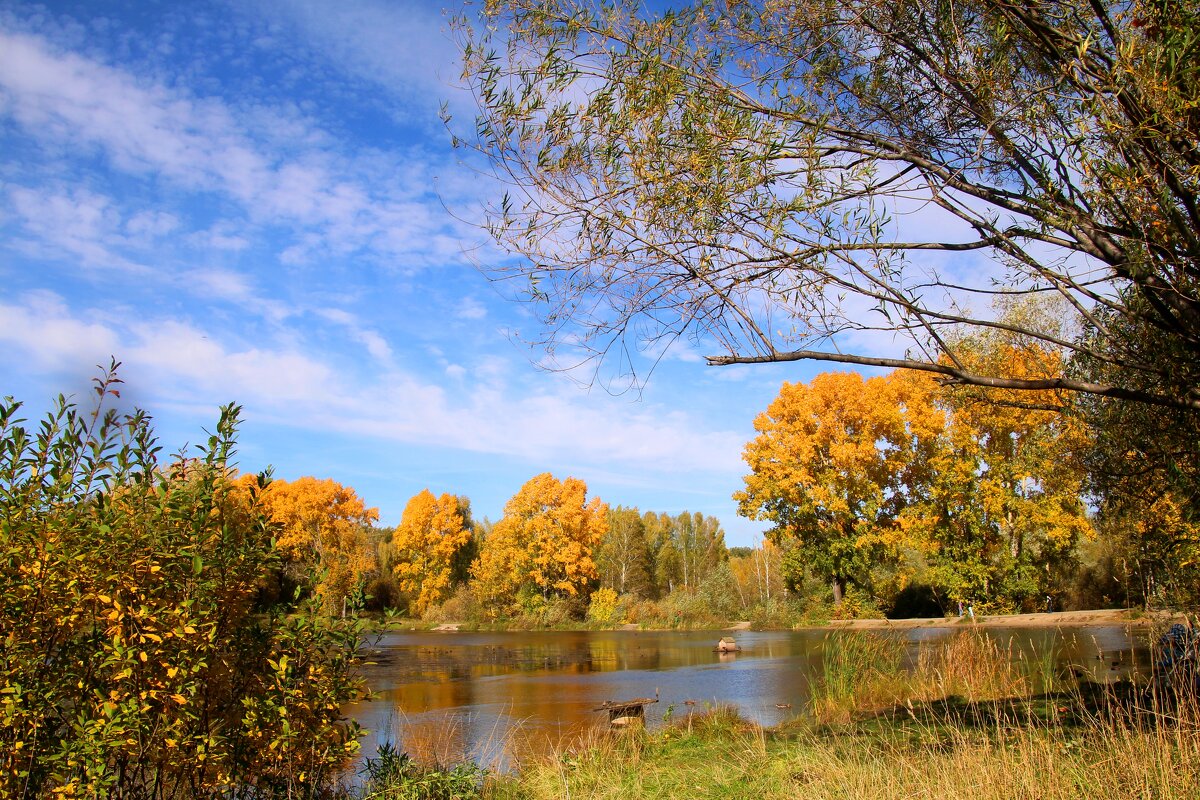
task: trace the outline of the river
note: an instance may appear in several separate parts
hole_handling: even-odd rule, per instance
[[[820,665],[822,643],[831,633],[825,630],[724,632],[716,631],[462,632],[400,632],[384,634],[376,645],[372,663],[363,671],[374,698],[345,708],[346,713],[370,731],[363,741],[363,758],[371,757],[385,740],[423,762],[449,764],[468,759],[501,769],[526,753],[542,751],[604,723],[608,716],[594,710],[606,701],[658,696],[660,701],[645,710],[649,726],[715,704],[733,704],[745,718],[773,727],[802,712],[808,699],[810,681]],[[1126,673],[1136,663],[1146,664],[1145,643],[1121,625],[1070,628],[1011,628],[988,631],[1005,652],[1061,667],[1075,666],[1104,681]],[[923,642],[963,632],[961,627],[949,626],[880,633],[904,638],[911,657]],[[734,635],[742,651],[724,655],[713,650],[721,635]]]

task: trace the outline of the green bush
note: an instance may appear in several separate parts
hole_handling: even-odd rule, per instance
[[[138,411],[123,416],[101,409],[117,392],[116,363],[96,384],[95,410],[87,413],[60,395],[56,408],[32,431],[19,418],[20,404],[7,397],[0,410],[0,797],[78,796],[135,798],[317,796],[357,746],[356,727],[341,720],[340,706],[361,692],[351,672],[361,632],[356,622],[323,618],[304,607],[285,615],[257,607],[263,589],[281,568],[269,527],[257,504],[257,487],[237,486],[229,479],[239,408],[223,407],[216,430],[196,457],[179,456],[165,466],[146,414]]]
[[[383,800],[471,800],[482,796],[482,789],[486,773],[483,769],[469,762],[447,768],[417,765],[408,755],[397,750],[387,742],[380,745],[377,758],[368,760],[364,770],[365,781],[360,795],[365,800],[376,798]]]

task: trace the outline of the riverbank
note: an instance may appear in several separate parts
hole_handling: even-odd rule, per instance
[[[1089,610],[1003,615],[951,617],[896,619],[864,619],[838,620],[785,627],[755,627],[748,621],[733,621],[700,626],[687,626],[683,629],[736,631],[751,630],[901,630],[952,627],[1013,628],[1050,628],[1119,625],[1133,627],[1151,627],[1184,618],[1180,612],[1115,609]],[[476,630],[495,631],[545,630],[547,628],[523,626],[515,623],[497,622],[483,624],[459,622],[427,624],[414,620],[400,620],[378,626],[378,630],[421,630],[441,632],[472,631]],[[641,631],[679,630],[675,627],[632,624],[616,625],[615,630]],[[555,627],[554,630],[606,630],[612,627],[580,624],[576,627]]]
[[[768,800],[801,797],[834,800],[898,800],[916,797],[981,800],[1020,798],[1115,800],[1143,797],[1178,800],[1200,797],[1200,735],[1200,712],[1193,696],[1147,690],[1143,682],[1100,683],[1043,662],[1012,659],[979,625],[979,635],[937,637],[923,643],[913,671],[906,661],[900,637],[852,635],[827,638],[819,673],[813,676],[811,699],[782,724],[768,728],[749,721],[729,707],[678,706],[675,715],[647,728],[593,729],[590,736],[555,751],[520,759],[513,771],[485,772],[473,767],[423,769],[413,764],[360,795],[382,800],[418,797],[477,798],[481,800],[553,800],[584,797],[599,800],[698,798]],[[1072,619],[1071,625],[1152,624],[1154,620],[1109,613]]]
[[[1183,616],[1179,612],[1164,611],[1146,612],[1139,610],[1108,609],[1003,615],[968,617],[919,618],[913,619],[871,619],[835,620],[821,625],[801,626],[805,628],[841,630],[867,630],[937,628],[951,626],[994,628],[1046,628],[1118,625],[1137,627],[1149,627],[1166,623]]]
[[[480,794],[493,800],[554,800],[584,797],[594,800],[673,800],[679,798],[722,800],[898,800],[919,797],[942,799],[1009,800],[1016,798],[1127,800],[1132,797],[1187,800],[1200,796],[1200,781],[1193,766],[1200,755],[1197,738],[1168,723],[1140,728],[1117,723],[1092,723],[1081,727],[1017,725],[1001,730],[966,721],[936,723],[897,720],[888,727],[849,725],[787,733],[761,730],[729,714],[715,713],[664,730],[599,740],[584,750],[529,766],[516,776],[497,779]]]
[[[462,781],[462,775],[414,770],[371,796],[380,800],[433,796],[497,800],[625,800],[711,799],[716,800],[898,800],[915,798],[989,800],[1020,798],[1111,800],[1191,800],[1200,795],[1200,735],[1200,712],[1193,696],[1150,691],[1129,681],[1106,684],[1014,659],[978,626],[979,636],[936,638],[923,645],[916,673],[904,667],[898,637],[853,636],[833,637],[812,685],[812,701],[781,726],[763,728],[724,705],[706,711],[691,705],[659,727],[594,731],[588,740],[517,764],[515,772],[470,773],[467,793],[418,795],[405,792],[418,781]],[[1154,617],[1110,612],[1073,617],[1070,625],[1151,625]],[[1006,617],[995,621],[1015,628],[1032,620]],[[1055,624],[1036,614],[1036,626]]]

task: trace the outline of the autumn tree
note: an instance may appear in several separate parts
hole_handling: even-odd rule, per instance
[[[1098,525],[1112,541],[1104,545],[1116,573],[1108,576],[1123,583],[1120,595],[1124,602],[1195,604],[1200,566],[1194,549],[1195,531],[1200,519],[1200,417],[1189,410],[1127,402],[1107,402],[1087,397],[1074,405],[1079,416],[1095,433],[1091,447],[1083,454],[1091,501],[1097,508]],[[1127,327],[1128,347],[1144,359],[1179,358],[1178,345],[1160,331],[1129,321],[1106,316],[1105,324]],[[1095,359],[1077,357],[1075,366],[1083,373],[1114,371],[1114,365],[1100,363]],[[1142,376],[1148,389],[1162,385],[1151,376]],[[1085,335],[1093,337],[1090,326]]]
[[[571,477],[561,481],[549,473],[542,473],[529,480],[505,505],[503,515],[482,543],[480,555],[472,570],[476,589],[495,609],[515,609],[519,593],[538,598],[543,605],[553,599],[582,596],[597,577],[593,552],[607,531],[607,506],[597,498],[586,499],[587,488],[584,481]]]
[[[487,229],[499,246],[516,257],[487,267],[541,315],[545,346],[616,358],[623,374],[640,366],[630,354],[691,332],[714,348],[713,364],[780,362],[811,359],[931,371],[952,382],[1038,391],[1050,388],[1198,409],[1200,402],[1200,82],[1196,0],[1012,3],[1001,0],[697,1],[668,12],[634,0],[499,0],[485,4],[478,19],[457,18],[465,81],[479,104],[474,126],[454,143],[479,151],[509,190],[487,213]],[[970,361],[944,333],[965,325],[984,331],[999,325],[987,311],[998,284],[1020,294],[1062,297],[1074,323],[1091,325],[1091,337],[1055,337],[1035,327],[1018,330],[1047,349],[1061,348],[1113,369],[1059,372],[1035,379]],[[893,359],[845,349],[876,338],[845,334],[886,331],[904,355]],[[1132,346],[1147,331],[1170,343],[1153,354]]]
[[[472,535],[469,522],[469,511],[464,515],[465,500],[446,493],[437,498],[425,488],[407,503],[400,522],[391,537],[390,566],[400,589],[407,597],[409,614],[418,616],[447,597],[452,586],[456,562],[460,552],[470,543]]]
[[[362,588],[366,577],[375,566],[375,559],[368,543],[367,528],[379,518],[377,509],[367,507],[352,489],[329,479],[303,477],[294,481],[274,480],[263,491],[262,502],[271,521],[278,526],[277,545],[289,564],[289,569],[303,581],[315,579],[315,590],[329,613],[341,613],[354,591]]]
[[[1044,596],[1061,594],[1068,582],[1078,542],[1094,532],[1084,501],[1082,454],[1091,444],[1086,429],[1074,415],[1060,412],[1061,396],[1056,393],[943,387],[919,373],[902,372],[895,379],[907,383],[910,403],[906,409],[917,455],[905,477],[906,506],[900,519],[910,544],[920,547],[931,569],[923,577],[947,598],[1006,610],[1042,607]],[[976,359],[1006,360],[1012,373],[1032,378],[1061,370],[1058,355],[1033,344],[1022,344],[1005,334],[992,334],[962,345]]]
[[[764,604],[782,599],[785,594],[782,566],[782,549],[769,539],[764,539],[755,547],[730,548],[729,566],[742,606],[748,608],[758,604]]]
[[[741,515],[773,523],[768,535],[775,540],[792,539],[801,558],[831,583],[835,604],[840,603],[848,583],[865,584],[870,567],[886,556],[897,540],[895,520],[903,494],[897,489],[909,454],[908,436],[896,391],[888,378],[868,378],[848,372],[820,374],[808,384],[784,384],[777,399],[753,423],[759,436],[747,444],[743,455],[752,472],[744,478],[745,489],[735,494]]]

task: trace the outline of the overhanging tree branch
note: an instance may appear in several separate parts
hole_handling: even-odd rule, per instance
[[[896,369],[907,369],[937,374],[946,377],[945,383],[966,385],[990,388],[1029,391],[1058,391],[1077,392],[1176,408],[1200,410],[1200,399],[1185,399],[1169,397],[1159,394],[1125,389],[1117,386],[1074,380],[1063,377],[1040,379],[1023,379],[983,375],[949,365],[915,360],[864,356],[808,350],[771,353],[765,356],[714,355],[706,357],[707,364],[718,366],[779,363],[809,360]]]

